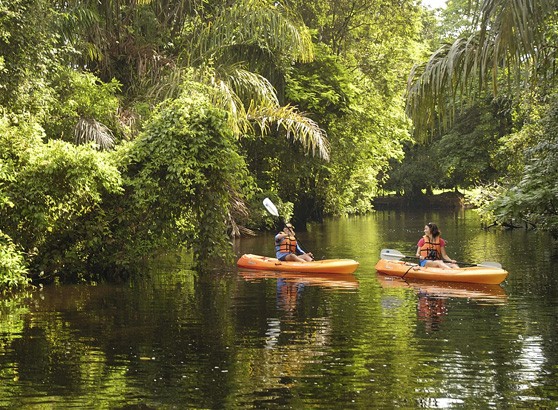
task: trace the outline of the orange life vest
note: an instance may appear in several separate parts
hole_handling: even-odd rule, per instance
[[[286,236],[278,245],[278,250],[279,252],[288,253],[292,253],[296,254],[297,248],[297,242],[295,237],[293,236]]]
[[[420,255],[427,259],[433,260],[442,259],[440,240],[440,235],[430,241],[430,239],[427,235],[423,235],[424,243],[420,250]]]

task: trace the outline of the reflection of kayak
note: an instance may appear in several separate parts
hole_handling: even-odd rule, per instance
[[[421,267],[416,264],[397,260],[392,260],[380,259],[375,267],[378,272],[392,276],[404,277],[406,279],[412,279],[470,283],[487,284],[499,284],[504,281],[508,274],[508,272],[501,268],[480,266],[469,267],[465,267],[458,269],[448,269]]]
[[[495,303],[505,303],[507,300],[507,295],[504,289],[500,285],[490,284],[465,283],[447,282],[438,282],[415,280],[408,280],[395,277],[378,274],[377,279],[383,288],[405,288],[412,289],[422,295],[437,297],[450,297],[465,298],[480,301]]]
[[[240,274],[246,281],[253,282],[264,279],[282,279],[293,282],[304,283],[305,285],[332,288],[336,288],[355,289],[359,287],[359,282],[354,274],[347,274],[340,276],[339,274],[319,273],[276,272],[255,270],[245,270],[239,272]]]
[[[278,259],[250,254],[245,254],[238,260],[237,265],[242,268],[261,270],[288,272],[321,273],[349,274],[354,272],[360,264],[356,261],[348,259],[340,259],[318,260],[310,262],[302,262],[280,261]]]

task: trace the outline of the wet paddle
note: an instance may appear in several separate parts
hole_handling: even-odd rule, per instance
[[[416,260],[420,260],[420,258],[412,256],[407,256],[396,250],[392,249],[382,249],[380,255],[381,259],[392,260],[411,259]],[[476,263],[464,262],[456,261],[457,264],[461,266],[479,266],[495,268],[502,268],[501,264],[497,262],[488,261],[484,261],[480,263]],[[449,260],[444,262],[450,262]]]
[[[263,204],[267,211],[272,215],[276,217],[279,217],[279,213],[277,208],[273,202],[268,198],[267,197],[263,200]],[[302,244],[297,237],[297,242],[300,248],[301,249],[306,253]],[[288,222],[284,221],[286,225],[286,223]],[[296,237],[293,232],[294,237],[295,236],[296,239]],[[312,259],[314,259],[313,256]]]

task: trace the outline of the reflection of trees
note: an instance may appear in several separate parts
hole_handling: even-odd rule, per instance
[[[248,281],[232,273],[198,276],[195,272],[183,270],[122,286],[53,286],[11,302],[0,300],[0,407],[76,404],[90,403],[90,407],[116,408],[128,404],[142,404],[153,407],[181,408],[282,407],[303,408],[338,402],[357,408],[433,407],[436,397],[461,398],[465,407],[484,408],[489,402],[501,407],[514,407],[518,390],[524,397],[546,397],[556,393],[554,344],[548,342],[557,339],[552,307],[525,299],[526,306],[508,302],[503,292],[432,285],[387,287],[361,274],[359,287],[334,287],[335,283],[307,282],[301,290],[299,278],[285,281],[291,288],[286,294],[290,303],[278,302],[277,277]],[[417,291],[427,292],[428,298],[443,298],[448,308],[444,320],[429,330],[417,317],[417,307],[422,301]]]
[[[29,304],[32,308],[20,319],[20,329],[0,346],[10,354],[0,355],[0,369],[13,369],[14,376],[9,383],[1,383],[0,392],[5,389],[6,393],[0,397],[33,402],[38,396],[46,403],[59,403],[71,395],[77,404],[90,403],[93,407],[111,408],[142,401],[159,391],[185,392],[182,397],[166,396],[164,392],[159,395],[164,402],[177,405],[188,401],[194,407],[219,407],[228,391],[225,370],[229,364],[227,346],[234,345],[230,332],[231,326],[227,324],[230,300],[227,283],[231,282],[218,275],[200,279],[193,271],[182,271],[125,286],[72,286],[50,287],[41,292],[36,292]],[[15,386],[28,386],[30,392],[18,394]],[[1,327],[7,322],[2,317]]]
[[[250,405],[265,406],[267,402],[275,402],[280,396],[284,396],[295,384],[295,380],[304,377],[309,366],[320,361],[319,357],[323,356],[331,334],[331,319],[315,309],[320,303],[316,282],[320,279],[317,274],[310,283],[302,277],[285,278],[278,275],[267,280],[264,271],[260,280],[266,280],[264,289],[275,286],[275,310],[262,312],[267,320],[267,328],[261,344],[255,347],[248,346],[239,350],[236,359],[237,363],[243,363],[242,373],[238,374],[242,380],[247,379],[244,383],[239,384],[235,393],[241,403],[246,399],[250,401]],[[247,280],[255,281],[255,276],[247,274]],[[253,403],[254,395],[260,397]]]
[[[8,296],[5,294],[0,297],[0,398],[0,407],[4,408],[17,406],[17,400],[10,399],[11,396],[20,395],[21,389],[18,383],[19,379],[18,367],[10,362],[12,348],[11,346],[13,342],[21,337],[24,326],[24,317],[28,311],[26,300],[30,297],[30,293],[23,291]],[[9,383],[3,382],[8,380],[14,383]]]

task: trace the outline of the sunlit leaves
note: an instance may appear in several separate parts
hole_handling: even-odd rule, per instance
[[[0,230],[0,292],[6,290],[21,288],[29,284],[29,280],[27,277],[28,270],[26,265],[24,256],[22,251],[16,247],[10,237],[6,235]]]
[[[526,222],[534,226],[551,231],[558,238],[558,127],[556,120],[558,113],[558,105],[555,94],[551,101],[543,111],[544,115],[529,128],[527,134],[522,137],[532,139],[531,146],[525,152],[525,166],[518,182],[508,190],[502,192],[487,208],[490,213],[494,215],[497,222],[503,223],[511,221]]]
[[[277,108],[267,107],[260,107],[254,106],[249,111],[249,118],[256,119],[262,131],[266,131],[271,125],[276,124],[278,128],[280,127],[285,129],[288,138],[292,138],[301,142],[306,151],[311,151],[316,155],[324,159],[329,159],[329,144],[325,136],[325,132],[311,119],[300,114],[295,108],[288,106]]]
[[[295,60],[308,61],[312,59],[312,46],[309,34],[301,22],[297,22],[296,17],[279,3],[269,7],[269,2],[262,0],[246,0],[233,3],[230,7],[224,7],[220,8],[215,18],[200,31],[196,33],[198,40],[197,44],[190,51],[190,58],[196,59],[196,51],[202,60],[214,58],[226,58],[229,53],[238,54],[237,46],[246,47],[252,45],[267,52],[271,56],[279,57],[286,55]]]
[[[476,90],[491,87],[493,94],[498,93],[500,86],[511,87],[532,87],[541,76],[546,77],[549,69],[553,69],[556,58],[556,49],[550,54],[545,34],[549,20],[557,6],[555,0],[483,0],[471,34],[465,33],[451,44],[445,44],[436,51],[425,65],[415,67],[410,77],[408,89],[408,112],[413,119],[418,136],[425,139],[429,129],[438,126],[444,127],[451,123],[454,108],[461,101],[474,95]]]
[[[211,100],[212,90],[196,82],[187,82],[179,98],[166,101],[160,105],[144,131],[126,150],[123,154],[127,162],[123,164],[127,195],[122,204],[125,217],[116,229],[118,241],[127,250],[126,259],[131,264],[135,258],[144,257],[165,246],[183,246],[192,248],[198,264],[203,266],[211,260],[225,258],[230,250],[227,235],[227,219],[237,196],[251,180],[246,171],[243,158],[237,152],[236,141],[226,122],[226,112],[215,107]]]

